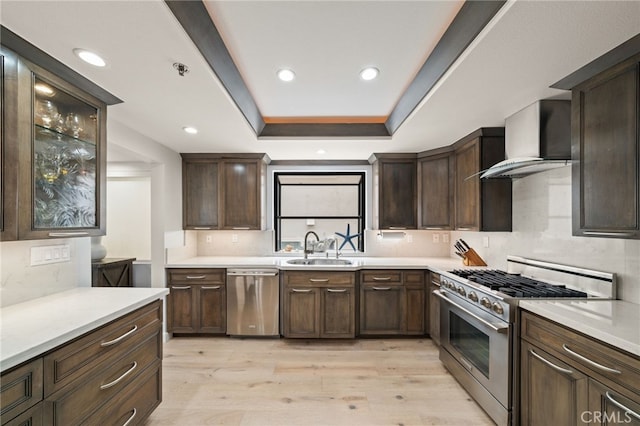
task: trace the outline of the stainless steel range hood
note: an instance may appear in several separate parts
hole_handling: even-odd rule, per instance
[[[570,100],[541,100],[506,118],[505,127],[506,160],[499,162],[483,172],[480,178],[507,177],[516,178],[568,165],[571,161],[571,131],[570,127],[571,105]]]

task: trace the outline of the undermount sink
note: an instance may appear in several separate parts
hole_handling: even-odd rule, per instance
[[[351,265],[353,261],[345,259],[323,258],[314,258],[308,259],[300,258],[298,259],[292,259],[285,261],[289,264],[296,265]]]

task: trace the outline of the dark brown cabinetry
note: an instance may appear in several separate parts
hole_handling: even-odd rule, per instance
[[[224,269],[196,269],[187,268],[183,269],[167,269],[167,285],[171,291],[167,299],[167,331],[175,333],[195,333],[222,334],[226,333],[226,277]]]
[[[355,297],[355,273],[351,272],[299,271],[285,271],[283,278],[284,287],[282,317],[283,331],[284,337],[291,338],[355,338],[356,306]]]
[[[43,398],[43,359],[40,357],[10,371],[2,374],[0,389],[0,416],[2,420],[2,425],[37,424],[42,424],[42,406],[41,402]],[[31,419],[31,423],[27,423]]]
[[[261,229],[263,221],[262,183],[268,158],[263,154],[182,154],[183,161],[183,228],[199,230],[234,229],[238,230]]]
[[[417,229],[417,177],[416,154],[374,154],[369,161],[373,164],[374,179],[377,179],[377,192],[374,196],[374,210],[377,215],[377,228],[382,229]]]
[[[640,53],[614,67],[593,77],[572,89],[572,173],[573,235],[640,239]]]
[[[424,271],[363,270],[360,277],[360,304],[359,335],[409,335],[416,334],[420,335],[425,333],[425,302]]]
[[[453,230],[455,157],[448,147],[444,152],[440,150],[422,153],[418,157],[418,192],[419,196],[418,211],[418,225],[419,229],[436,230]]]
[[[0,241],[9,241],[17,239],[17,177],[18,173],[17,162],[18,155],[16,143],[9,143],[17,140],[18,115],[17,104],[17,56],[12,52],[0,46],[0,120],[0,203]]]
[[[432,340],[436,345],[440,346],[440,302],[438,297],[433,292],[440,289],[440,274],[431,271],[428,276],[430,277],[428,294],[429,306],[428,312],[429,320],[429,333]]]
[[[619,422],[626,424],[640,424],[640,357],[618,350],[590,337],[583,335],[563,326],[530,313],[524,310],[521,314],[520,377],[520,423],[524,425],[569,424],[611,424]]]
[[[133,262],[135,258],[107,258],[96,261],[92,261],[92,287],[133,287]]]
[[[512,231],[512,185],[510,178],[502,178],[481,180],[478,173],[503,160],[505,155],[504,134],[504,128],[482,128],[462,139],[454,144],[455,166],[455,229],[459,230],[482,231]]]

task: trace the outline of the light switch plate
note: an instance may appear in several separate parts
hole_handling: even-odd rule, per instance
[[[69,262],[71,257],[70,247],[67,243],[63,245],[41,246],[35,247],[31,247],[31,253],[30,265],[34,266],[46,264],[60,263]]]

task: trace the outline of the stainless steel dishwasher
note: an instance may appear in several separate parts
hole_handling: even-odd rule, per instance
[[[227,335],[236,336],[279,336],[279,271],[275,269],[227,269]]]

